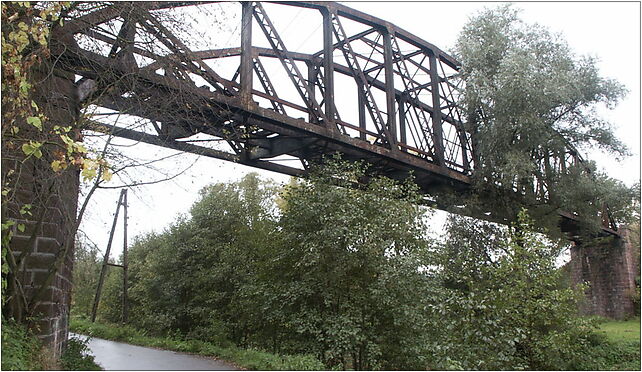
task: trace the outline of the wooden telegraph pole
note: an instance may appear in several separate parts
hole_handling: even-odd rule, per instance
[[[128,319],[128,300],[127,295],[128,277],[127,264],[128,266],[127,253],[127,189],[122,189],[118,200],[117,207],[109,237],[107,246],[96,291],[96,293],[92,311],[91,321],[95,322],[98,306],[99,304],[107,266],[114,266],[123,268],[123,292],[122,317],[124,324]],[[121,205],[123,206],[124,222],[123,262],[123,264],[121,265],[109,263],[109,257],[114,234],[116,227],[119,213]]]
[[[122,318],[122,322],[127,324],[128,318],[128,295],[127,291],[128,287],[128,261],[127,238],[127,225],[128,227],[127,218],[127,189],[123,189],[124,193],[123,196],[124,230],[123,253],[123,291]]]

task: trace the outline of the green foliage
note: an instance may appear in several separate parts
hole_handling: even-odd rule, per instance
[[[122,321],[122,307],[123,285],[123,271],[121,268],[113,267],[108,267],[105,277],[101,298],[98,309],[97,316],[110,322],[118,322]]]
[[[451,217],[446,242],[430,242],[424,235],[429,213],[417,206],[419,196],[412,181],[400,182],[373,175],[364,164],[327,159],[323,169],[316,169],[309,178],[290,182],[277,196],[276,188],[251,175],[235,183],[211,185],[202,191],[200,200],[192,206],[189,216],[182,217],[163,233],[138,238],[129,253],[130,271],[131,326],[92,324],[75,318],[71,326],[78,332],[131,343],[220,357],[251,369],[319,369],[322,364],[333,369],[591,369],[597,365],[610,366],[617,362],[610,356],[623,346],[613,346],[593,332],[595,322],[577,317],[577,304],[582,292],[565,288],[562,278],[564,271],[554,266],[561,247],[538,235],[523,211],[517,224],[510,228],[460,217]],[[113,289],[107,283],[100,313],[103,320],[120,321],[120,270],[114,270]]]
[[[42,346],[41,342],[22,325],[16,323],[10,320],[2,319],[2,355],[1,370],[40,370],[44,369],[44,364],[42,359],[40,358]]]
[[[72,337],[67,340],[66,348],[61,357],[61,364],[64,370],[103,370],[95,362],[87,345],[89,340],[82,340]]]
[[[330,366],[359,369],[424,368],[421,359],[424,335],[421,329],[426,320],[422,315],[422,302],[414,293],[423,293],[427,285],[426,278],[417,269],[426,246],[423,236],[422,210],[414,204],[419,196],[412,181],[401,183],[383,177],[371,176],[368,184],[361,189],[335,186],[355,184],[369,176],[365,164],[350,164],[328,159],[322,171],[287,189],[283,196],[287,206],[281,218],[282,247],[266,269],[275,274],[261,286],[267,311],[277,336],[287,342],[284,346],[290,350],[315,353]]]
[[[76,244],[74,254],[73,283],[71,300],[72,299],[71,309],[74,314],[83,314],[87,316],[91,314],[97,283],[99,277],[101,265],[101,254],[97,247],[89,245],[85,240],[80,237],[76,237]]]
[[[363,164],[349,165],[329,160],[325,172],[318,172],[307,181],[292,184],[280,195],[279,212],[275,202],[277,189],[252,174],[233,184],[215,184],[203,190],[200,199],[191,209],[189,218],[181,218],[162,234],[154,234],[138,239],[130,249],[130,277],[131,323],[156,335],[172,335],[186,342],[206,341],[225,347],[233,343],[243,347],[264,349],[280,354],[312,354],[330,365],[348,368],[425,368],[423,340],[427,337],[422,330],[424,300],[418,301],[408,288],[420,291],[428,285],[426,277],[417,270],[426,246],[423,236],[422,210],[414,204],[418,197],[413,182],[400,183],[374,176],[364,190],[331,186],[329,182],[352,183],[365,178],[367,169]],[[110,301],[108,279],[99,313],[103,320],[119,321],[118,278]]]
[[[150,235],[136,241],[130,250],[130,271],[131,322],[136,325],[162,333],[176,330],[189,337],[197,337],[225,344],[228,338],[237,343],[247,345],[250,332],[250,318],[254,323],[261,315],[243,292],[246,285],[253,282],[256,274],[255,263],[260,259],[268,259],[268,251],[274,242],[275,228],[273,198],[276,192],[273,185],[260,181],[256,174],[250,174],[237,183],[212,185],[201,192],[201,198],[191,209],[191,219],[180,219],[164,233],[159,235]]]
[[[480,194],[484,194],[484,202],[495,212],[501,211],[510,219],[514,218],[522,205],[528,205],[530,213],[537,222],[552,231],[558,221],[549,215],[558,208],[579,214],[592,230],[599,227],[599,213],[604,202],[609,206],[613,217],[620,223],[630,215],[630,204],[636,193],[619,182],[597,171],[591,161],[559,168],[553,159],[564,157],[570,146],[582,150],[597,147],[615,157],[627,155],[627,149],[615,136],[611,125],[600,117],[597,110],[598,106],[613,107],[626,92],[625,88],[617,82],[600,76],[595,59],[588,57],[576,57],[560,35],[553,34],[539,24],[530,25],[520,20],[517,11],[508,5],[482,11],[471,19],[458,38],[455,55],[462,63],[462,78],[465,83],[463,104],[476,147],[475,180]],[[519,204],[509,199],[516,190],[524,198]],[[532,186],[534,178],[545,187],[536,189]],[[548,205],[539,205],[546,199]]]
[[[449,222],[446,248],[436,253],[443,270],[437,274],[444,284],[441,300],[431,308],[443,321],[443,331],[438,333],[441,337],[434,341],[441,368],[482,369],[579,369],[590,359],[589,352],[594,326],[589,320],[579,318],[576,314],[581,292],[559,287],[561,272],[554,267],[559,248],[533,232],[532,223],[522,211],[518,224],[507,230],[501,227],[453,216]]]
[[[577,369],[586,370],[624,370],[639,371],[641,366],[640,361],[641,356],[640,351],[640,343],[638,339],[637,341],[622,341],[618,342],[608,341],[604,341],[592,346],[589,350],[588,357],[584,363],[580,363]]]

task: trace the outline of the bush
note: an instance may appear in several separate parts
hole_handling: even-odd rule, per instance
[[[101,370],[100,366],[95,363],[94,358],[91,354],[87,344],[90,339],[84,340],[72,337],[67,340],[67,346],[61,358],[61,364],[64,370]]]
[[[561,272],[554,267],[558,247],[533,231],[533,226],[525,211],[521,211],[517,224],[508,229],[460,217],[452,217],[450,221],[448,241],[439,254],[443,270],[439,275],[444,284],[442,301],[433,306],[434,314],[442,319],[435,330],[435,365],[440,368],[487,369],[527,369],[546,370],[579,369],[592,363],[589,355],[592,345],[599,342],[595,334],[596,320],[579,318],[576,314],[577,304],[583,294],[578,290],[558,288]]]
[[[576,368],[580,370],[640,370],[640,343],[635,341],[623,342],[616,342],[605,340],[604,341],[590,348],[582,363],[577,363]]]
[[[30,332],[22,325],[10,320],[2,320],[2,332],[1,370],[41,370],[45,368],[43,361],[40,357],[43,346],[39,339]]]

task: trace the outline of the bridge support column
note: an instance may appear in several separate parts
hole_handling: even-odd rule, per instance
[[[621,319],[633,314],[634,310],[634,305],[630,296],[635,289],[635,278],[639,273],[639,256],[635,254],[630,237],[631,232],[626,229],[622,229],[622,237],[597,238],[592,241],[576,244],[571,248],[571,272],[573,285],[584,283],[589,285],[586,291],[586,299],[580,309],[583,314],[590,315],[598,315],[610,318]]]
[[[48,119],[43,123],[45,131],[41,132],[26,124],[19,125],[20,129],[19,136],[26,139],[45,140],[52,144],[42,145],[42,157],[38,159],[33,156],[26,158],[20,147],[21,143],[9,149],[4,138],[2,149],[2,183],[12,188],[9,195],[3,197],[2,221],[13,220],[26,227],[23,232],[15,224],[12,228],[13,235],[9,246],[17,266],[10,274],[5,294],[9,300],[2,313],[28,325],[53,351],[56,356],[60,355],[67,340],[74,247],[77,202],[79,189],[79,171],[72,166],[57,174],[50,168],[56,152],[64,148],[53,143],[61,143],[57,135],[43,135],[56,125],[63,127],[76,126],[79,109],[74,74],[61,71],[43,63],[39,71],[34,73],[35,89],[34,101]],[[24,212],[24,204],[31,204],[30,214]],[[22,290],[14,284],[13,277],[21,284]],[[24,299],[17,296],[23,289]]]

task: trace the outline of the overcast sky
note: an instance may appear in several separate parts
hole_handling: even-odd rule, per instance
[[[573,50],[579,55],[590,55],[598,58],[598,65],[603,76],[616,79],[625,84],[630,93],[614,111],[605,111],[603,116],[615,124],[617,134],[629,147],[634,156],[619,162],[598,152],[586,154],[610,175],[630,185],[640,180],[640,4],[632,2],[542,2],[532,3],[515,3],[516,8],[522,9],[521,17],[530,24],[536,22],[564,36]],[[209,158],[199,158],[189,153],[162,162],[161,166],[169,173],[193,164],[189,170],[174,180],[155,185],[137,187],[129,192],[129,237],[152,231],[160,232],[182,213],[186,213],[197,198],[198,190],[210,183],[235,180],[250,172],[255,171],[278,182],[287,182],[287,176]],[[464,2],[354,2],[347,5],[388,21],[416,35],[446,51],[451,50],[458,34],[470,16],[485,7],[496,7],[499,3]],[[98,190],[80,228],[104,251],[115,210],[119,190]],[[318,24],[310,24],[308,31],[299,26],[306,19],[298,19],[294,27],[290,14],[270,14],[277,28],[281,25],[303,36],[313,32]],[[142,143],[125,150],[133,156],[152,160],[174,152]],[[122,251],[122,220],[116,234],[112,257],[118,256]],[[297,13],[295,18],[306,16]],[[437,222],[434,229],[441,228]]]

